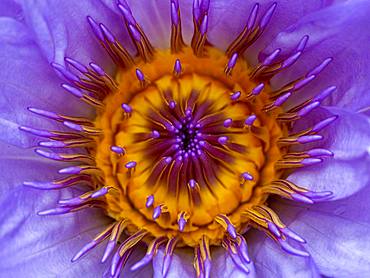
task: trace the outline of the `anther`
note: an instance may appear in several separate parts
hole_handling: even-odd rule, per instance
[[[237,101],[240,97],[241,96],[241,92],[240,91],[236,91],[238,92],[235,92],[230,95],[230,99],[233,101]]]
[[[244,124],[249,127],[251,127],[257,118],[258,117],[254,114],[253,114],[249,116],[245,119]]]
[[[174,75],[176,76],[180,76],[180,75],[182,72],[182,68],[181,63],[179,59],[176,59],[174,66]]]
[[[231,118],[229,118],[225,120],[223,124],[225,128],[227,128],[231,127],[232,123],[233,122]]]
[[[238,53],[235,52],[231,57],[228,62],[227,67],[226,65],[225,71],[226,75],[231,75],[232,71],[236,64],[238,57]]]
[[[133,161],[129,161],[131,162],[127,162],[125,165],[126,168],[129,169],[135,168],[137,166],[137,162]]]
[[[162,204],[158,205],[158,206],[154,208],[152,217],[154,221],[155,220],[158,219],[162,213],[167,212],[168,210],[167,206],[163,204]]]
[[[185,228],[185,226],[188,220],[189,216],[185,211],[183,211],[179,213],[177,217],[177,221],[180,233],[181,232],[183,232]]]
[[[129,114],[132,113],[133,110],[131,106],[125,103],[124,102],[121,106],[125,112]]]
[[[154,195],[149,195],[146,200],[146,206],[147,208],[151,207],[154,203]]]
[[[115,153],[120,155],[124,155],[125,153],[125,149],[119,146],[114,146],[116,145],[112,146],[111,145],[110,150]]]

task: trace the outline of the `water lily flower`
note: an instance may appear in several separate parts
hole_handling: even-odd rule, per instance
[[[370,160],[369,81],[370,5],[368,1],[325,1],[281,0],[277,1],[203,0],[129,0],[61,1],[2,0],[0,4],[0,87],[1,192],[0,197],[0,277],[350,277],[370,277]]]

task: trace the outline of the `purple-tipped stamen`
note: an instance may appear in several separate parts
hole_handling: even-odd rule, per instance
[[[66,78],[68,81],[73,82],[78,82],[81,80],[78,77],[69,71],[63,66],[59,64],[53,62],[52,64],[51,62],[51,66]]]
[[[298,242],[303,244],[307,241],[294,232],[287,227],[284,228],[282,228],[281,231],[284,235]]]
[[[131,162],[127,162],[125,165],[126,168],[129,169],[135,168],[137,166],[137,162],[133,161],[129,161]]]
[[[278,227],[272,222],[268,222],[268,230],[277,237],[279,238],[281,237],[281,233]]]
[[[207,33],[208,27],[208,15],[205,15],[203,18],[202,22],[200,26],[200,31],[202,36],[205,35],[206,31]]]
[[[231,100],[235,101],[239,99],[241,95],[241,93],[242,92],[238,91],[236,92],[235,92],[230,96]]]
[[[125,154],[125,152],[124,148],[123,148],[119,146],[111,146],[110,149],[111,151],[117,154],[121,155]]]
[[[323,139],[323,136],[321,135],[304,135],[299,137],[298,136],[297,141],[298,143],[303,144],[319,141]]]
[[[132,113],[133,110],[131,106],[125,103],[124,102],[121,106],[123,110],[127,113]]]
[[[180,75],[182,72],[182,68],[181,63],[179,59],[176,59],[174,66],[174,71],[176,75]]]
[[[254,96],[256,96],[260,94],[264,88],[265,84],[264,86],[264,83],[261,83],[255,87],[252,91],[251,94]]]
[[[300,163],[305,166],[310,166],[318,164],[322,162],[323,160],[320,158],[304,158]]]
[[[232,123],[233,122],[231,118],[229,118],[225,120],[223,124],[225,128],[227,128],[231,127]]]
[[[128,27],[130,32],[135,40],[140,43],[141,41],[141,35],[139,31],[136,26],[135,26],[131,24],[130,23]]]
[[[233,53],[233,54],[229,60],[227,67],[230,69],[233,69],[236,64],[238,57],[238,53]]]
[[[145,77],[143,73],[140,69],[136,69],[136,76],[138,80],[142,82],[145,81]]]
[[[77,89],[77,88],[67,84],[62,84],[61,86],[68,92],[79,98],[82,98],[83,96],[83,92],[79,89]]]
[[[99,75],[101,76],[105,76],[106,74],[104,70],[98,65],[95,63],[92,62],[90,63],[89,64],[94,71]]]
[[[330,117],[321,121],[314,125],[314,126],[311,131],[311,132],[315,132],[316,133],[320,131],[336,120],[339,117],[337,116],[333,116],[331,117]]]
[[[153,206],[154,202],[154,195],[149,195],[146,200],[146,207],[148,208],[152,206]]]
[[[311,157],[315,157],[328,156],[332,156],[335,154],[329,150],[321,148],[315,148],[317,149],[312,149],[305,152]]]
[[[257,118],[258,117],[254,114],[253,114],[249,116],[248,116],[245,121],[244,124],[247,126],[252,126],[255,121]]]
[[[217,140],[219,144],[224,145],[228,142],[228,137],[226,136],[219,136]]]
[[[253,180],[253,176],[249,173],[247,172],[245,172],[241,174],[242,179],[245,181],[251,181]]]
[[[294,255],[304,257],[308,257],[311,255],[305,251],[300,250],[295,248],[290,245],[289,244],[288,242],[284,240],[279,238],[278,241],[279,242],[282,249],[288,253]]]

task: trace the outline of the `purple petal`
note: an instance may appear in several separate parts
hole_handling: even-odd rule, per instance
[[[251,260],[255,262],[255,265],[257,276],[262,278],[277,277],[298,277],[303,278],[320,277],[319,273],[312,258],[299,257],[288,254],[280,248],[278,244],[258,231],[253,231],[247,234],[247,237],[251,243],[249,247],[251,255]]]
[[[33,115],[27,109],[27,107],[34,107],[51,111],[59,112],[63,111],[68,114],[77,114],[85,113],[87,116],[91,110],[85,105],[63,91],[59,85],[60,81],[51,67],[41,55],[39,50],[33,41],[31,35],[23,24],[11,18],[1,18],[0,21],[1,26],[0,31],[0,48],[2,54],[0,58],[0,66],[3,70],[0,71],[0,103],[1,107],[0,112],[0,140],[8,142],[15,145],[24,146],[35,145],[35,136],[30,136],[18,129],[18,125],[23,125],[38,128],[51,128],[55,126],[55,123]]]
[[[322,119],[335,115],[339,115],[338,119],[320,132],[325,138],[319,143],[314,143],[310,148],[315,147],[319,147],[327,149],[333,152],[334,156],[328,159],[318,166],[313,166],[306,169],[300,169],[291,174],[288,179],[298,185],[313,191],[329,191],[333,192],[333,196],[332,200],[344,198],[362,189],[370,180],[370,165],[369,161],[370,137],[370,126],[367,117],[361,114],[343,110],[338,108],[330,107],[326,107],[325,109],[321,109],[314,115],[298,123],[296,129],[300,130],[305,127],[308,127]]]
[[[108,224],[110,220],[97,210],[83,211],[66,215],[40,217],[35,214],[39,211],[55,206],[58,199],[70,198],[82,193],[75,189],[69,189],[58,191],[43,192],[22,186],[23,180],[48,180],[53,178],[60,163],[50,162],[35,155],[32,150],[21,149],[0,143],[1,150],[5,150],[0,156],[0,171],[2,179],[0,190],[0,204],[2,213],[0,215],[1,228],[0,233],[0,274],[7,277],[48,277],[52,276],[67,277],[79,277],[89,272],[101,277],[105,267],[101,265],[99,261],[100,257],[96,256],[95,250],[78,263],[74,264],[70,261],[79,248],[88,242]],[[97,248],[98,252],[104,251]]]
[[[370,241],[370,217],[368,213],[369,205],[370,183],[362,190],[348,198],[331,202],[322,203],[306,208],[298,207],[290,202],[276,203],[276,208],[282,219],[293,230],[304,237],[307,241],[305,248],[311,255],[321,274],[330,277],[358,277],[367,276],[370,272],[370,259],[369,255]]]
[[[193,267],[193,261],[194,253],[192,249],[188,248],[182,248],[180,249],[176,249],[172,257],[172,261],[166,278],[176,278],[180,276],[183,278],[193,278],[195,275],[195,271]],[[159,248],[157,254],[153,259],[153,278],[162,278],[162,269],[163,261],[165,253],[164,248]]]
[[[49,62],[54,61],[60,64],[64,65],[64,56],[68,56],[85,63],[89,62],[93,60],[104,67],[112,64],[102,48],[95,39],[90,27],[87,22],[86,17],[91,16],[95,21],[104,23],[113,33],[122,37],[124,28],[122,28],[122,24],[118,16],[104,5],[98,1],[81,1],[73,2],[58,0],[50,2],[45,0],[39,1],[22,1],[23,10],[25,17],[25,21],[32,30],[38,44],[43,54]]]
[[[310,37],[305,51],[295,67],[282,74],[277,78],[275,83],[279,85],[307,72],[314,66],[319,64],[329,57],[333,57],[332,63],[318,76],[318,80],[313,82],[313,86],[309,86],[300,94],[298,98],[309,95],[322,89],[324,84],[325,86],[334,85],[338,87],[337,91],[323,103],[330,105],[337,105],[353,111],[358,111],[370,105],[370,94],[368,94],[369,88],[370,70],[368,66],[370,59],[368,48],[370,30],[368,27],[370,6],[368,1],[354,1],[339,1],[331,6],[303,17],[295,24],[290,26],[284,31],[281,28],[281,32],[264,52],[266,55],[274,49],[278,47],[288,50],[293,48],[297,40],[304,35],[308,34]]]
[[[248,268],[249,272],[247,276],[242,270],[237,267],[228,253],[225,249],[221,248],[215,248],[212,252],[212,273],[214,273],[212,277],[223,278],[235,277],[240,278],[246,277],[251,278],[258,277],[255,271],[255,267],[253,261],[249,263],[248,264],[244,262],[245,266]]]

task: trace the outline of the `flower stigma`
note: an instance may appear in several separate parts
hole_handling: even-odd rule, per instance
[[[50,131],[21,126],[21,130],[50,140],[40,142],[39,146],[52,150],[36,149],[37,154],[49,159],[68,162],[68,166],[58,171],[63,177],[50,182],[24,182],[27,186],[48,190],[85,185],[88,190],[83,195],[58,201],[58,207],[39,212],[39,215],[65,214],[92,207],[100,208],[112,219],[112,223],[79,251],[71,261],[77,260],[99,244],[106,242],[102,263],[112,257],[109,272],[112,277],[118,277],[132,252],[140,241],[148,245],[147,254],[130,268],[133,272],[151,262],[160,247],[165,247],[162,275],[168,275],[174,248],[191,247],[194,251],[194,267],[198,277],[209,277],[212,266],[210,246],[221,246],[225,248],[238,268],[248,274],[250,261],[247,249],[248,229],[255,228],[266,234],[288,253],[299,256],[310,256],[304,249],[305,240],[287,227],[269,205],[270,197],[276,196],[306,204],[331,198],[332,192],[314,192],[286,180],[287,176],[297,168],[316,165],[333,155],[329,150],[319,148],[304,150],[299,146],[322,140],[321,130],[334,121],[336,117],[327,118],[304,130],[293,132],[294,122],[305,117],[336,89],[334,85],[287,109],[284,105],[290,97],[314,80],[332,59],[328,58],[304,75],[278,89],[270,88],[271,78],[293,65],[303,53],[309,36],[304,36],[290,53],[284,55],[279,48],[253,66],[242,56],[265,30],[276,8],[276,3],[263,9],[257,3],[253,6],[244,28],[224,52],[207,41],[209,1],[194,1],[193,10],[194,32],[189,46],[183,41],[179,1],[170,0],[171,28],[170,49],[154,49],[126,1],[120,0],[117,6],[136,51],[135,56],[121,44],[105,25],[87,16],[87,21],[98,41],[118,67],[113,77],[93,61],[87,66],[69,57],[65,58],[66,66],[55,63],[51,64],[67,81],[61,86],[68,92],[96,109],[96,117],[92,119],[60,114],[30,107],[32,113],[60,123],[70,131]]]

